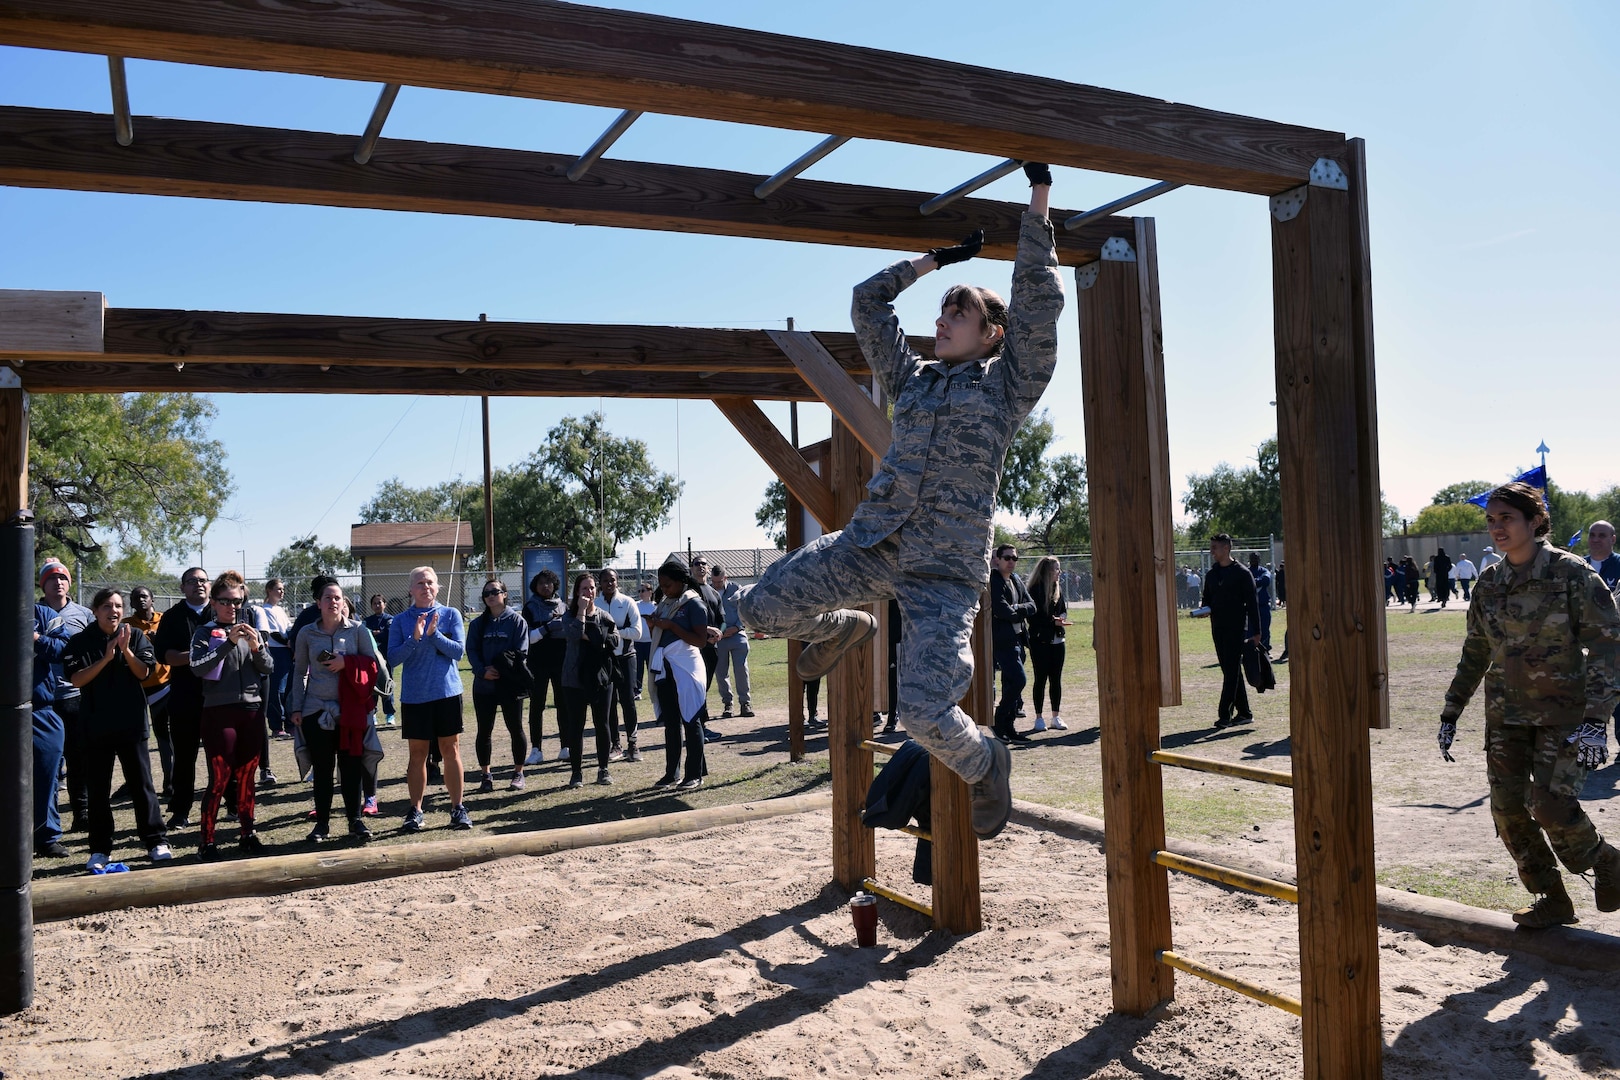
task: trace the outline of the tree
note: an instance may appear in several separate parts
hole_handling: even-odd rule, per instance
[[[1599,500],[1585,492],[1564,490],[1550,480],[1545,493],[1552,530],[1549,538],[1557,546],[1563,547],[1578,529],[1583,531],[1582,542],[1575,547],[1584,550],[1585,539],[1583,530],[1593,521],[1606,516]]]
[[[1478,506],[1465,502],[1431,505],[1420,512],[1411,525],[1411,532],[1419,535],[1480,532],[1485,529],[1485,514]]]
[[[787,489],[779,478],[767,484],[762,502],[755,512],[756,523],[772,540],[778,549],[785,549],[786,539]]]
[[[1042,512],[1046,506],[1046,491],[1050,481],[1049,466],[1044,459],[1055,438],[1055,432],[1047,410],[1042,409],[1027,416],[1016,432],[1005,459],[996,501],[998,508],[1021,518],[1027,518]]]
[[[1449,485],[1436,492],[1432,499],[1432,506],[1446,506],[1467,503],[1473,498],[1492,489],[1495,485],[1486,481],[1466,481]]]
[[[481,498],[481,486],[451,480],[428,488],[412,488],[402,483],[397,476],[382,483],[371,500],[362,506],[359,515],[361,523],[421,522],[457,520],[466,514],[466,502],[471,496]]]
[[[1084,550],[1090,547],[1089,506],[1085,461],[1077,455],[1064,454],[1042,464],[1047,475],[1026,535],[1029,542],[1047,552]]]
[[[208,436],[215,409],[206,398],[183,393],[134,393],[130,394],[43,394],[32,397],[29,456],[30,502],[35,514],[36,556],[52,555],[83,564],[85,573],[100,575],[109,562],[102,538],[113,538],[121,552],[173,557],[195,549],[199,536],[216,520],[232,486],[223,445]]]
[[[1380,494],[1381,508],[1382,534],[1386,537],[1397,535],[1401,529],[1402,521],[1398,509],[1384,499],[1382,491]]]
[[[357,563],[348,549],[334,545],[322,545],[312,536],[294,539],[274,555],[266,565],[266,578],[277,577],[293,583],[304,583],[319,575],[334,576],[357,569]]]
[[[1238,470],[1223,461],[1207,475],[1189,474],[1189,489],[1183,500],[1183,508],[1195,517],[1188,533],[1200,546],[1212,535],[1222,532],[1235,536],[1253,537],[1282,534],[1281,490],[1277,438],[1271,437],[1258,446],[1255,466]]]

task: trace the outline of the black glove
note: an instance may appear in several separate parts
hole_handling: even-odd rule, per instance
[[[969,260],[979,254],[983,246],[984,236],[983,230],[975,230],[960,245],[930,249],[927,253],[935,260],[937,266],[941,267]]]
[[[1588,719],[1583,722],[1567,741],[1575,746],[1577,763],[1584,769],[1593,770],[1601,767],[1608,759],[1606,724],[1601,721]]]
[[[1023,170],[1029,181],[1031,187],[1044,185],[1049,186],[1053,184],[1052,174],[1048,164],[1035,162],[1023,162]]]
[[[1455,758],[1451,755],[1450,750],[1456,734],[1456,723],[1453,721],[1441,720],[1437,740],[1443,759],[1448,762],[1454,762]]]

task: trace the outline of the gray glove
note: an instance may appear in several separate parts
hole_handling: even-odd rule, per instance
[[[1608,759],[1606,727],[1603,722],[1589,719],[1581,724],[1567,741],[1576,747],[1576,761],[1583,769],[1592,770],[1601,767]]]
[[[1437,740],[1443,759],[1448,762],[1454,762],[1455,760],[1450,751],[1456,735],[1456,721],[1441,720]]]

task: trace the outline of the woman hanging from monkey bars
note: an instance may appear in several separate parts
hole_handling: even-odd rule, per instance
[[[973,674],[972,633],[980,595],[988,579],[992,512],[1006,453],[1020,424],[1036,405],[1056,367],[1056,322],[1064,303],[1048,203],[1052,177],[1047,165],[1030,162],[1023,166],[1033,191],[1022,220],[1010,304],[982,286],[956,285],[946,292],[935,325],[935,359],[925,359],[910,348],[895,314],[892,301],[923,274],[974,257],[983,246],[982,230],[959,244],[895,263],[855,288],[851,317],[863,352],[893,405],[893,442],[847,527],[813,541],[771,567],[741,601],[745,625],[806,642],[796,668],[806,681],[827,674],[842,655],[873,636],[875,619],[852,606],[897,599],[904,622],[897,712],[909,735],[971,785],[973,829],[983,839],[1000,833],[1010,812],[1010,753],[1001,742],[984,734],[956,704],[967,691]]]

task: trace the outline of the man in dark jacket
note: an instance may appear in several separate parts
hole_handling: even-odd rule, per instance
[[[1024,654],[1027,641],[1027,619],[1035,615],[1035,604],[1023,581],[1014,571],[1018,557],[1014,545],[1004,544],[997,547],[990,582],[994,663],[1002,678],[1002,696],[995,710],[994,733],[1004,741],[1028,741],[1029,735],[1016,731],[1015,720],[1022,703],[1022,693],[1025,687]]]
[[[1441,608],[1445,608],[1452,592],[1451,576],[1453,564],[1443,547],[1438,549],[1431,562],[1435,590],[1441,604]]]
[[[1245,639],[1259,644],[1257,595],[1254,580],[1249,571],[1231,559],[1232,540],[1228,534],[1220,533],[1211,538],[1210,551],[1213,563],[1204,579],[1202,606],[1208,609],[1213,640],[1223,676],[1223,684],[1216,727],[1252,720],[1243,672],[1243,648]]]
[[[171,786],[170,816],[167,824],[170,830],[189,825],[191,813],[196,801],[195,780],[198,754],[201,748],[202,686],[190,669],[191,643],[195,630],[213,618],[208,599],[210,578],[201,567],[190,567],[181,577],[182,599],[162,614],[153,644],[157,660],[170,666],[169,718],[175,770]]]

